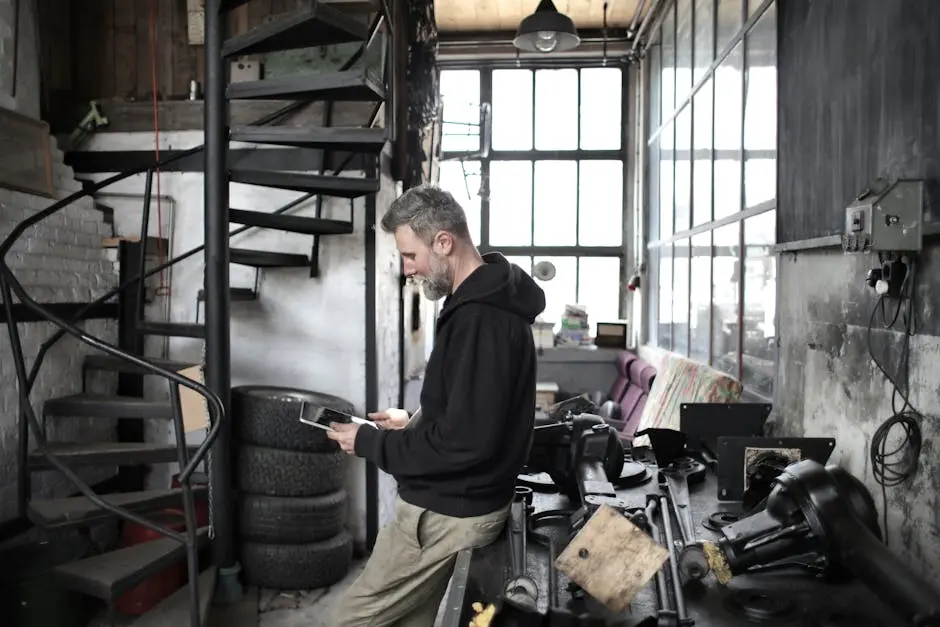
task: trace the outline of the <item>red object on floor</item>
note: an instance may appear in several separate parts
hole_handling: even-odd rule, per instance
[[[134,616],[142,615],[183,586],[188,582],[186,559],[184,554],[179,561],[166,567],[162,572],[156,573],[118,598],[115,603],[115,609],[124,614]],[[122,536],[122,546],[126,547],[164,538],[165,536],[135,523],[129,521],[124,524]],[[184,511],[180,509],[166,509],[152,515],[151,520],[164,527],[183,533],[186,528]],[[208,503],[197,501],[195,509],[197,526],[202,527],[208,525],[209,519]],[[178,475],[174,475],[171,487],[176,488],[180,487]]]
[[[115,603],[115,609],[124,614],[139,617],[187,583],[187,570],[185,556],[177,562],[170,565],[161,572],[156,573],[119,597]],[[122,545],[126,547],[164,538],[161,534],[128,520],[123,526]],[[180,532],[185,531],[185,519],[182,511],[170,509],[156,513],[151,519],[162,526]]]

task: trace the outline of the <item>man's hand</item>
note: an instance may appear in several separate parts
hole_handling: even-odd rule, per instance
[[[343,451],[349,454],[355,454],[355,443],[356,437],[359,427],[359,425],[353,423],[347,424],[331,423],[330,426],[334,431],[327,431],[327,437],[332,440],[336,441],[340,446]]]
[[[408,424],[409,416],[407,411],[400,409],[389,408],[383,412],[377,412],[368,414],[369,419],[375,422],[376,426],[382,429],[391,430],[402,429]]]

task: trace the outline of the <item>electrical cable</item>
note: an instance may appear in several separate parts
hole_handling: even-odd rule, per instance
[[[913,259],[901,259],[907,269],[898,298],[898,305],[889,323],[886,314],[885,295],[880,296],[872,309],[868,325],[866,338],[869,357],[892,387],[891,401],[893,414],[881,424],[873,434],[869,452],[873,476],[881,489],[884,538],[885,544],[889,543],[887,508],[887,488],[900,485],[912,478],[916,472],[923,444],[921,426],[924,416],[910,403],[910,350],[911,338],[915,332],[915,295],[916,267]],[[886,365],[876,356],[872,341],[872,333],[878,311],[882,316],[882,328],[893,331],[900,317],[904,334],[896,371],[893,376]],[[888,447],[894,433],[899,430],[897,445],[889,452]]]

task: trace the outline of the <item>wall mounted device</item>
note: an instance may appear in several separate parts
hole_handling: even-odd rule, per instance
[[[900,179],[890,180],[882,177],[877,179],[846,208],[844,232],[842,236],[842,248],[845,253],[884,252],[912,252],[921,250],[925,191],[925,181]]]

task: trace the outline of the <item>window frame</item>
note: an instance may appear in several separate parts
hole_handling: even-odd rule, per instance
[[[618,319],[627,318],[626,295],[627,250],[632,233],[629,223],[628,162],[632,136],[627,127],[629,70],[628,65],[620,60],[606,59],[553,60],[549,59],[516,60],[495,59],[467,61],[463,60],[441,61],[438,66],[439,71],[460,70],[478,70],[480,79],[480,103],[493,103],[493,71],[503,69],[531,70],[554,69],[573,69],[578,71],[578,126],[579,148],[570,150],[539,150],[535,148],[535,110],[536,90],[533,76],[532,104],[533,148],[526,150],[492,150],[480,155],[480,151],[440,151],[441,162],[458,159],[480,163],[480,176],[483,181],[489,181],[491,163],[499,161],[527,161],[532,163],[532,228],[534,236],[536,214],[534,210],[535,182],[534,170],[536,162],[557,160],[572,161],[579,165],[581,161],[620,161],[623,169],[622,218],[622,237],[620,246],[555,245],[551,246],[530,244],[517,246],[494,245],[490,244],[490,199],[485,195],[480,198],[480,240],[477,245],[481,253],[499,252],[508,257],[524,256],[533,257],[577,257],[575,293],[580,299],[580,257],[618,258],[620,266],[618,286]],[[621,70],[621,123],[618,130],[621,135],[620,149],[594,150],[580,148],[581,69],[615,67]],[[575,233],[580,233],[580,193],[576,193]],[[580,164],[578,167],[577,190],[580,191]]]
[[[646,92],[643,115],[646,121],[642,126],[643,139],[637,142],[643,152],[645,167],[639,182],[644,189],[642,209],[644,228],[638,239],[646,260],[649,289],[641,309],[643,324],[640,342],[672,352],[676,345],[675,322],[670,325],[668,346],[661,346],[660,337],[663,316],[658,279],[660,250],[668,250],[678,243],[692,242],[695,236],[714,233],[718,228],[738,224],[737,263],[743,274],[747,258],[745,222],[749,219],[777,209],[776,197],[750,207],[745,204],[745,168],[749,160],[776,157],[776,149],[748,150],[745,145],[745,131],[749,35],[772,6],[779,12],[774,0],[740,0],[740,27],[719,49],[718,32],[721,0],[711,0],[711,61],[702,75],[690,81],[691,87],[686,94],[673,93],[674,105],[669,113],[662,111],[662,93],[663,82],[655,77],[667,56],[662,51],[662,30],[667,23],[676,29],[678,2],[673,0],[667,5],[662,22],[643,59]],[[715,144],[717,71],[739,48],[741,56],[741,116],[734,124],[740,124],[740,149],[718,149]],[[692,103],[703,88],[711,88],[711,196],[712,218],[696,226],[694,214],[694,169],[696,150],[695,112]],[[675,162],[687,158],[693,165],[690,188],[690,228],[673,227],[673,232],[664,237],[659,231],[663,209],[660,205],[660,174],[664,160],[673,162],[672,189],[673,224],[676,217],[676,185]],[[740,205],[734,213],[715,220],[716,161],[725,153],[732,153],[739,162],[734,168],[740,168]],[[736,339],[736,372],[730,373],[744,383],[745,327],[745,282],[743,275],[737,286]],[[688,150],[679,150],[674,137],[671,149],[661,149],[659,140],[663,132],[674,132],[677,120],[687,109],[692,119]],[[716,359],[714,260],[716,246],[712,235],[711,280],[709,288],[708,364],[714,364]],[[690,353],[693,337],[691,330],[692,299],[691,284],[685,298],[688,309],[685,335],[686,357]],[[700,50],[694,39],[697,29],[695,0],[687,0],[690,12],[693,55]],[[771,401],[746,384],[743,399],[757,401]],[[677,43],[674,29],[671,43],[674,68]],[[779,356],[775,354],[773,367],[776,373]],[[693,57],[692,72],[699,65]],[[673,90],[677,82],[673,75]]]

